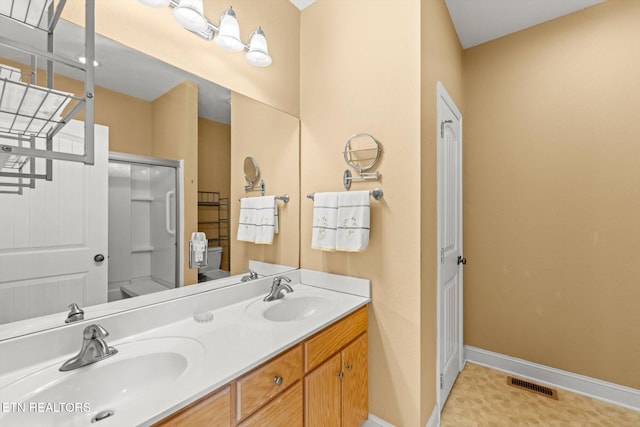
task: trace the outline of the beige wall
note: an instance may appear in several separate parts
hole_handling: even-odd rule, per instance
[[[420,421],[420,197],[420,1],[319,0],[301,12],[301,190],[303,199],[301,213],[301,267],[371,279],[373,296],[369,320],[369,412],[398,426],[418,426]],[[379,182],[354,182],[352,190],[384,188],[384,199],[372,202],[370,244],[364,253],[328,253],[310,249],[313,202],[303,197],[310,192],[342,191],[342,173],[347,168],[342,153],[347,139],[356,132],[370,132],[382,143],[384,151],[377,169],[383,175]]]
[[[463,115],[462,106],[462,49],[451,20],[444,0],[421,0],[421,15],[422,19],[421,28],[421,124],[421,237],[421,309],[420,313],[421,327],[421,426],[425,425],[436,403],[437,367],[437,288],[437,135],[438,131],[437,114],[437,82],[441,81]]]
[[[602,4],[495,41],[464,51],[465,114],[464,119],[464,227],[465,251],[469,262],[465,269],[465,342],[473,346],[640,389],[640,288],[638,284],[637,259],[640,248],[640,187],[639,183],[640,87],[640,1],[610,0]]]
[[[176,23],[170,8],[152,8],[134,0],[98,0],[96,4],[96,31],[102,35],[237,92],[258,100],[297,116],[299,111],[299,51],[300,13],[288,0],[233,0],[233,7],[238,17],[242,41],[247,42],[251,31],[260,25],[265,31],[273,64],[265,68],[255,67],[246,62],[243,53],[231,53],[218,48],[214,43],[205,41],[185,30]],[[84,0],[68,0],[62,18],[84,26]],[[204,0],[204,14],[217,25],[220,14],[231,4],[226,0]]]
[[[198,231],[198,211],[197,207],[198,173],[198,109],[197,104],[198,98],[197,85],[189,81],[185,81],[164,94],[152,102],[152,131],[153,143],[151,156],[175,160],[184,160],[184,182],[183,189],[184,211],[184,232],[182,248],[184,255],[184,285],[197,283],[197,269],[189,269],[188,262],[188,243],[192,232]]]
[[[198,191],[213,191],[220,192],[220,196],[224,198],[230,196],[231,162],[231,127],[227,125],[202,118],[198,118]],[[198,210],[198,222],[217,221],[218,217],[218,207],[201,206]],[[207,234],[208,238],[218,237],[218,225],[200,223],[199,230]],[[223,245],[221,265],[223,269],[228,269],[229,243]],[[224,219],[227,214],[221,214]]]
[[[248,260],[255,260],[292,266],[299,266],[300,204],[300,189],[299,178],[300,172],[299,119],[269,106],[233,92],[231,98],[231,196],[230,200],[231,222],[231,274],[237,274],[248,267]],[[254,157],[260,169],[260,178],[265,180],[266,188],[266,195],[290,195],[290,200],[288,204],[278,200],[279,214],[279,231],[271,245],[260,245],[236,240],[239,215],[239,199],[243,197],[260,196],[260,191],[244,192],[244,159],[248,156]]]

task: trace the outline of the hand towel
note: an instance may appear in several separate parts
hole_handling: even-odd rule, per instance
[[[237,240],[251,242],[255,242],[256,237],[255,214],[255,198],[240,198],[240,211],[238,231],[237,236]]]
[[[363,251],[367,248],[369,240],[370,222],[370,198],[369,191],[357,191],[353,192],[342,192],[338,193],[337,225],[336,242],[336,250],[340,251],[359,252]]]
[[[314,200],[314,205],[312,231],[312,248],[327,251],[336,251],[336,245],[337,212],[338,208],[338,193],[334,192],[326,192],[324,193],[315,193]]]
[[[255,197],[255,227],[256,229],[255,244],[273,244],[274,234],[278,232],[278,225],[277,204],[275,196],[264,196],[260,197]]]

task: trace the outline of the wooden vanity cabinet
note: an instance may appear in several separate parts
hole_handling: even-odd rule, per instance
[[[159,422],[154,426],[191,427],[281,427],[359,427],[368,417],[368,376],[367,307],[362,307],[343,319],[331,325],[294,347],[284,352],[220,389]]]
[[[305,427],[358,427],[368,418],[368,363],[367,312],[365,307],[321,332],[305,342],[306,352],[306,364],[308,371],[305,377]]]

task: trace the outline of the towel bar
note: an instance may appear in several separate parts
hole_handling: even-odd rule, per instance
[[[370,196],[374,198],[375,200],[379,200],[383,198],[383,190],[378,188],[369,191]],[[307,198],[314,200],[315,193],[311,193],[307,195]]]
[[[279,196],[275,196],[275,197],[276,200],[280,200],[284,202],[286,205],[289,202],[290,198],[286,193],[285,195]]]

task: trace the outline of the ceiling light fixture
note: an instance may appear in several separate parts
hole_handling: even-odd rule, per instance
[[[86,57],[84,56],[78,56],[77,58],[80,63],[85,64],[86,64]],[[94,67],[98,67],[101,66],[101,63],[94,59],[93,63]]]
[[[237,52],[246,50],[245,59],[254,66],[265,67],[272,63],[272,59],[268,52],[268,47],[264,31],[259,27],[251,33],[248,45],[240,40],[240,31],[236,15],[231,6],[224,11],[220,19],[220,25],[216,26],[204,16],[202,0],[138,0],[143,4],[155,7],[169,6],[173,8],[174,18],[186,29],[208,41],[213,40],[216,45],[228,51]]]
[[[193,32],[201,32],[206,30],[208,22],[207,21],[203,14],[203,4],[202,0],[181,0],[178,6],[173,9],[173,14],[177,22],[181,24],[186,29]]]
[[[245,56],[246,60],[253,65],[260,67],[264,67],[268,66],[272,63],[272,59],[268,53],[268,47],[264,32],[264,31],[259,27],[251,33],[249,41],[249,49]]]
[[[221,15],[219,30],[213,40],[216,45],[228,51],[236,52],[244,50],[244,45],[240,38],[240,34],[239,27],[236,15],[231,6]]]

